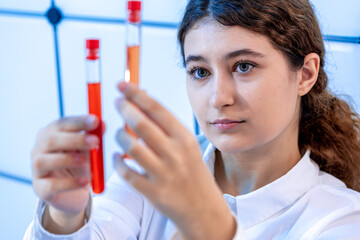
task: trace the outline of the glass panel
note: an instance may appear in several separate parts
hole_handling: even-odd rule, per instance
[[[1,137],[0,144],[2,151],[2,161],[0,161],[0,169],[7,172],[25,177],[30,178],[30,153],[35,141],[37,131],[51,121],[59,116],[57,82],[56,78],[55,67],[52,29],[45,19],[10,17],[0,16],[0,27],[2,34],[0,41],[0,107],[1,111],[0,126]]]
[[[317,15],[319,19],[321,28],[323,33],[329,35],[352,36],[360,36],[360,24],[359,26],[360,18],[360,1],[352,0],[342,1],[341,3],[337,0],[311,0],[317,10]]]
[[[146,21],[164,22],[179,23],[181,19],[184,10],[186,6],[187,0],[166,0],[168,1],[160,0],[153,0],[149,1],[145,0],[143,2],[144,7],[143,14],[143,19]]]
[[[164,29],[148,27],[143,27],[143,43],[142,54],[141,79],[143,86],[153,96],[157,99],[174,114],[187,126],[193,133],[193,122],[191,106],[188,100],[186,89],[186,74],[185,70],[182,66],[182,62],[176,38],[177,32],[175,29]]]
[[[27,185],[6,179],[0,177],[0,188],[3,195],[0,199],[0,219],[1,239],[23,239],[25,232],[33,218],[35,210],[37,200],[36,196],[33,191],[31,185]]]
[[[113,0],[104,0],[100,1],[96,0],[75,0],[77,1],[69,0],[55,0],[56,6],[60,8],[62,12],[65,16],[73,15],[84,16],[98,17],[109,18],[125,18],[125,1]]]
[[[360,70],[359,66],[360,58],[360,45],[352,44],[345,44],[333,42],[326,42],[326,48],[327,52],[326,61],[326,71],[328,75],[329,79],[329,86],[334,93],[341,95],[348,95],[352,98],[354,106],[358,113],[360,113]],[[347,98],[346,96],[340,96],[342,97]]]
[[[126,15],[126,1],[104,0],[106,1],[86,0],[79,0],[75,1],[69,0],[55,0],[56,4],[61,10],[65,16],[70,16],[74,15],[86,17],[116,18],[120,18],[124,19]],[[144,21],[167,22],[174,23],[178,23],[181,18],[183,10],[187,2],[186,0],[171,0],[167,1],[159,0],[153,0],[149,1],[143,1],[143,17]]]
[[[5,10],[12,10],[24,11],[39,12],[43,13],[47,11],[51,4],[51,0],[35,0],[31,1],[27,0],[1,0],[0,3],[0,11]]]

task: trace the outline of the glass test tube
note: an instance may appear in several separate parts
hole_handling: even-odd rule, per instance
[[[141,30],[141,1],[133,1],[129,0],[127,3],[127,10],[126,33],[126,60],[125,81],[130,82],[139,86],[140,64],[140,52]],[[125,124],[125,128],[132,136],[136,137],[136,134],[131,130],[127,124]]]
[[[86,61],[87,84],[88,96],[88,108],[89,114],[95,115],[99,118],[100,122],[99,126],[94,130],[90,131],[91,134],[97,135],[100,140],[99,147],[90,151],[91,180],[93,192],[97,194],[102,193],[104,190],[105,185],[104,184],[103,147],[103,142],[102,137],[103,133],[102,124],[101,92],[100,68],[99,47],[99,39],[87,39],[86,42],[86,48],[87,52]]]

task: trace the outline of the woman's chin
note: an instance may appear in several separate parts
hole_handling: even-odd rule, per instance
[[[237,141],[233,140],[225,140],[219,141],[219,139],[212,141],[210,140],[215,147],[217,149],[222,152],[227,153],[239,153],[249,151],[254,148],[254,144],[252,144],[248,142],[242,142],[238,140]]]

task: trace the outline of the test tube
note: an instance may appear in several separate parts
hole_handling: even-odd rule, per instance
[[[94,193],[99,194],[103,192],[105,187],[104,183],[103,148],[103,141],[102,137],[103,133],[102,124],[101,92],[100,67],[99,46],[101,42],[97,39],[86,39],[86,47],[87,53],[86,60],[86,64],[88,99],[88,110],[89,114],[95,115],[99,118],[100,122],[99,126],[96,129],[89,132],[91,134],[97,135],[100,140],[99,147],[95,149],[90,150],[90,157],[91,177],[92,189]]]
[[[129,0],[127,3],[127,10],[126,33],[126,60],[125,81],[130,82],[139,86],[140,66],[140,52],[141,30],[141,1],[135,1]],[[132,136],[136,137],[136,135],[130,127],[125,123],[125,128]],[[125,153],[125,158],[129,158],[128,157]]]
[[[140,56],[140,50],[141,30],[140,32],[141,24],[141,1],[133,1],[129,0],[127,4],[127,9],[126,34],[126,62],[125,81],[135,83],[133,84],[139,85],[139,78]]]

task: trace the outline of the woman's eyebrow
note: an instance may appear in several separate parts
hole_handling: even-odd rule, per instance
[[[239,56],[251,56],[260,58],[264,58],[265,56],[264,54],[257,52],[254,51],[250,49],[241,49],[229,53],[225,55],[225,60],[227,60],[238,57]],[[205,58],[200,55],[191,55],[186,58],[184,66],[185,65],[186,67],[188,63],[192,61],[196,61],[207,62]]]
[[[205,58],[199,55],[191,55],[187,57],[185,61],[185,65],[184,63],[185,67],[189,62],[194,61],[199,61],[206,62]]]
[[[229,53],[225,55],[225,60],[227,60],[238,57],[239,56],[251,56],[260,58],[264,58],[265,56],[264,54],[257,52],[254,51],[250,49],[241,49]]]

